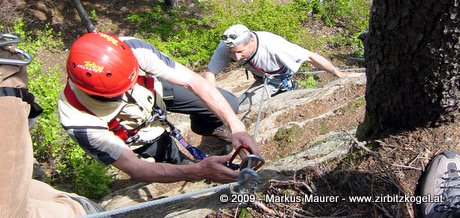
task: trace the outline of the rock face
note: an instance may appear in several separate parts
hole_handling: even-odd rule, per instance
[[[264,102],[263,111],[258,129],[257,141],[261,144],[261,149],[271,149],[266,147],[273,139],[275,134],[282,128],[289,128],[295,126],[304,132],[300,134],[309,134],[307,125],[318,120],[330,119],[350,107],[350,103],[363,96],[363,91],[359,93],[353,93],[344,97],[337,93],[343,93],[351,87],[360,87],[364,91],[365,81],[365,76],[353,78],[336,79],[320,88],[295,90],[278,95]],[[293,155],[275,159],[266,159],[267,163],[257,172],[261,179],[260,188],[271,179],[283,180],[290,179],[297,170],[314,167],[319,164],[339,157],[348,153],[353,144],[353,136],[356,126],[352,126],[345,131],[331,132],[320,134],[304,146],[303,150]],[[168,184],[138,184],[118,191],[106,197],[102,203],[103,207],[109,210],[117,208],[124,208],[155,199],[203,190],[221,185],[202,182],[189,183],[185,182]],[[126,217],[203,217],[222,208],[233,207],[237,204],[222,203],[219,197],[224,194],[229,195],[229,189],[197,196],[189,197],[165,204],[140,210],[117,216]],[[253,78],[247,79],[242,71],[227,73],[224,77],[218,78],[218,86],[235,93],[237,96],[253,83]],[[286,119],[286,114],[292,113],[292,108],[314,108],[319,101],[333,103],[311,115],[296,116],[295,120]],[[188,117],[184,115],[172,114],[168,118],[180,128],[186,137],[194,137],[190,131]],[[243,111],[238,112],[240,116],[254,121],[258,111]],[[254,132],[255,122],[247,122],[250,133]]]
[[[319,137],[308,149],[295,155],[280,159],[274,162],[270,165],[265,167],[264,169],[279,172],[293,172],[306,168],[312,168],[319,164],[341,156],[342,155],[347,154],[353,143],[353,140],[347,133],[351,134],[355,134],[355,129],[351,130],[346,133],[342,133],[332,132],[324,136]]]

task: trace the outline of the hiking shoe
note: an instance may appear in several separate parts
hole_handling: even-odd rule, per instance
[[[429,167],[426,171],[424,179],[422,184],[421,191],[422,196],[426,196],[434,202],[423,202],[421,206],[423,217],[431,218],[446,217],[460,217],[460,155],[459,155],[452,151],[446,151],[434,157]]]
[[[232,143],[232,134],[229,128],[225,125],[222,125],[218,127],[211,133],[211,136],[218,138],[226,142],[231,143]]]
[[[300,84],[296,81],[294,80],[290,80],[292,81],[292,90],[294,90],[298,89],[299,85]]]

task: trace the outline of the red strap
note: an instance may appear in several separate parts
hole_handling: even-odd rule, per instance
[[[154,93],[155,92],[154,87],[154,78],[150,77],[142,76],[138,76],[137,83],[138,84],[146,88],[152,92]]]
[[[77,109],[81,111],[83,111],[92,115],[96,115],[92,112],[82,104],[80,102],[71,88],[68,82],[68,80],[64,90],[64,94],[70,104]],[[120,123],[118,119],[115,118],[110,121],[109,120],[108,127],[109,131],[111,131],[120,138],[124,141],[129,138],[128,137],[128,132]]]
[[[84,111],[90,114],[95,115],[94,113],[93,113],[82,104],[81,104],[73,91],[70,86],[68,80],[67,82],[64,90],[64,94],[70,104],[74,107],[81,111]]]
[[[108,123],[109,131],[111,131],[120,138],[124,141],[128,139],[128,133],[125,127],[123,127],[120,123],[118,119],[114,118]]]
[[[267,72],[261,69],[251,62],[248,62],[249,65],[259,72],[263,74],[269,74],[267,75],[274,74],[279,74],[285,71],[286,69],[286,67],[282,67],[279,69],[275,71],[271,72]]]

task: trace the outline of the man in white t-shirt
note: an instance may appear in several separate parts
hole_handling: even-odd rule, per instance
[[[251,31],[245,26],[241,24],[236,24],[227,29],[222,36],[222,40],[216,49],[208,65],[208,71],[204,73],[204,77],[215,87],[215,75],[221,72],[228,66],[230,62],[236,61],[248,71],[254,74],[256,81],[251,88],[239,97],[240,105],[244,105],[253,102],[258,102],[264,93],[264,99],[268,98],[267,94],[263,92],[263,76],[267,74],[270,78],[267,87],[269,96],[273,96],[282,92],[291,90],[296,88],[297,84],[292,78],[293,74],[298,71],[302,63],[308,61],[317,68],[333,74],[338,77],[359,76],[363,74],[342,72],[335,67],[332,63],[322,56],[301,47],[288,41],[284,38],[273,33],[262,31]]]

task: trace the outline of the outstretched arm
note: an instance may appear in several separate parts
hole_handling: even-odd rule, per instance
[[[182,65],[177,64],[175,68],[166,75],[161,77],[175,84],[181,85],[197,95],[211,111],[215,113],[230,129],[232,133],[232,141],[235,148],[238,148],[241,144],[245,144],[250,147],[254,154],[259,155],[259,150],[255,142],[246,130],[245,126],[234,112],[228,103],[219,91],[209,83],[204,78]]]
[[[343,72],[338,69],[328,60],[324,57],[316,53],[312,52],[311,51],[309,58],[306,60],[308,61],[317,68],[321,70],[323,70],[336,76],[340,78],[345,77],[355,77],[363,75],[364,74],[360,74],[349,72]]]
[[[223,165],[231,156],[211,156],[197,163],[188,165],[177,165],[166,163],[149,162],[138,158],[134,152],[130,148],[126,147],[120,157],[112,164],[116,167],[129,175],[133,179],[146,182],[156,182],[165,183],[183,181],[196,181],[206,179],[221,183],[226,183],[236,181],[238,174],[238,172],[232,170]]]

